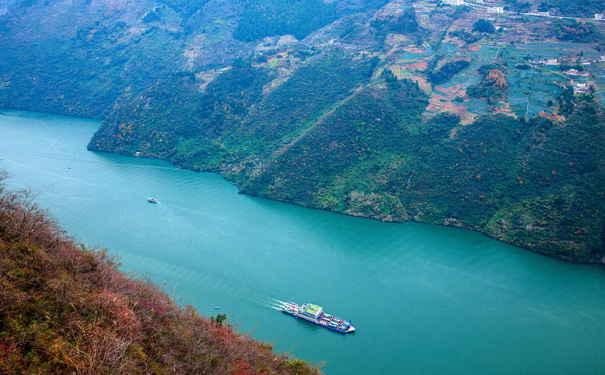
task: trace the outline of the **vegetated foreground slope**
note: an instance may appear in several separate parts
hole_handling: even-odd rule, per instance
[[[257,342],[232,330],[224,321],[224,316],[219,315],[216,320],[203,318],[191,307],[181,308],[149,282],[130,278],[117,270],[115,263],[108,259],[105,252],[97,252],[83,248],[65,235],[63,231],[25,196],[0,190],[0,373],[5,374],[226,374],[321,374],[318,370],[301,361],[274,354],[270,345]]]
[[[388,221],[410,220],[469,228],[534,251],[572,261],[593,263],[605,261],[605,203],[601,186],[605,179],[602,104],[605,99],[604,23],[518,14],[537,11],[580,16],[590,15],[597,1],[571,7],[561,2],[493,2],[488,6],[504,5],[508,12],[495,15],[482,5],[456,7],[430,0],[401,2],[345,0],[308,2],[299,1],[147,0],[135,3],[75,1],[71,3],[14,2],[0,21],[0,47],[11,52],[0,63],[0,106],[103,118],[103,123],[88,146],[93,150],[167,159],[179,167],[220,173],[235,182],[242,192],[307,206]],[[51,23],[46,14],[56,14]]]

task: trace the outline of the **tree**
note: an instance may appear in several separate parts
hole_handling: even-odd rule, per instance
[[[553,5],[547,2],[543,2],[539,5],[538,10],[538,11],[543,12],[547,12],[552,6]]]
[[[473,31],[483,32],[487,33],[491,33],[490,34],[495,32],[495,28],[493,24],[489,21],[484,19],[480,19],[474,23],[473,27]]]

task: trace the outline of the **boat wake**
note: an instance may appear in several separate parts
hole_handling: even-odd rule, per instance
[[[279,300],[279,299],[272,298],[264,301],[266,306],[275,310],[281,311],[283,308],[287,303],[287,302]]]

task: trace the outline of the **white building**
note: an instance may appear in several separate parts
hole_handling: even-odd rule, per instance
[[[595,14],[594,19],[597,20],[605,20],[605,14]]]
[[[558,60],[556,59],[549,59],[546,61],[546,65],[558,65]]]
[[[572,84],[574,89],[574,93],[588,93],[589,91],[589,86],[585,83],[575,83],[575,85],[572,81]]]
[[[502,7],[488,7],[487,9],[487,13],[497,14],[501,14],[504,13],[504,8]]]
[[[460,6],[464,5],[464,0],[443,0],[443,3],[454,6]]]

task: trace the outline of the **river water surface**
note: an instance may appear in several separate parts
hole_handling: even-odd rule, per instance
[[[180,170],[165,162],[89,152],[85,146],[100,123],[94,121],[14,111],[1,111],[0,122],[0,167],[9,170],[8,187],[16,189],[32,188],[40,205],[47,209],[74,238],[90,246],[102,245],[121,258],[122,269],[153,280],[182,304],[192,304],[204,315],[223,313],[244,332],[251,332],[256,339],[273,343],[276,349],[316,363],[325,362],[323,369],[328,375],[381,374],[605,374],[605,268],[598,266],[575,265],[531,253],[469,231],[411,223],[390,224],[293,206],[238,194],[234,186],[217,175]],[[280,300],[318,303],[329,313],[352,320],[358,332],[345,336],[295,319],[271,308]],[[146,202],[148,195],[161,201],[156,205]]]

